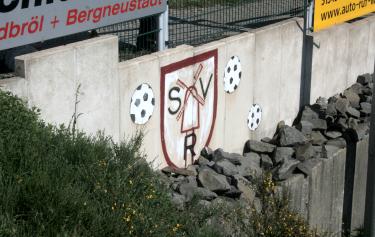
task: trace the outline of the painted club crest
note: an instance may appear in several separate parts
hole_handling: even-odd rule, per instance
[[[161,69],[161,139],[164,156],[169,166],[183,168],[191,164],[197,159],[202,148],[209,145],[214,127],[216,117],[217,101],[217,49],[200,55],[195,56],[173,64],[166,66]]]

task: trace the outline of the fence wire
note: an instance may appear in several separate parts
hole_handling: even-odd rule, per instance
[[[303,16],[303,0],[170,0],[169,23],[169,46],[174,47],[183,44],[187,44],[195,46],[240,33],[248,30],[254,28],[293,17]]]
[[[184,44],[195,46],[199,45],[247,31],[251,29],[293,17],[303,17],[303,0],[169,0],[169,40],[166,45],[171,48]],[[122,23],[98,29],[98,34],[116,34],[119,38],[120,60],[122,61],[157,51],[159,27],[158,26],[158,16],[154,16]]]

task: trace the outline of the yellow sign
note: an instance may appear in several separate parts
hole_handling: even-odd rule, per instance
[[[314,25],[314,32],[318,31],[343,22],[362,16],[375,11],[375,0],[315,0]]]

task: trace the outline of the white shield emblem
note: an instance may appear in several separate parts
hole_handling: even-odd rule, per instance
[[[169,166],[183,168],[191,164],[197,159],[202,148],[209,145],[214,127],[216,117],[217,101],[217,49],[164,67],[161,70],[161,138],[163,151],[166,161]]]

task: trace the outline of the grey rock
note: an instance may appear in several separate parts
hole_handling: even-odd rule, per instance
[[[224,159],[217,161],[213,166],[213,168],[217,173],[222,174],[228,176],[232,176],[239,173],[239,172],[237,168],[234,164],[229,161],[225,159]]]
[[[310,137],[311,139],[311,143],[314,145],[320,145],[324,144],[327,140],[321,133],[322,132],[317,131],[313,131]]]
[[[354,83],[356,84],[353,84],[350,88],[353,92],[359,95],[363,94],[363,92],[364,86],[359,83]]]
[[[259,163],[251,159],[245,158],[242,163],[241,165],[237,166],[238,172],[239,170],[239,175],[240,175],[250,180],[253,180],[261,176],[263,172],[261,168]]]
[[[265,154],[261,154],[261,162],[260,164],[263,169],[268,170],[272,169],[273,165],[272,159],[270,158],[271,157]]]
[[[185,202],[186,201],[184,196],[176,193],[172,193],[171,200],[172,203],[176,206],[178,210],[184,210],[184,206]]]
[[[310,120],[310,124],[311,122],[313,126],[312,129],[315,130],[326,130],[327,128],[327,121],[323,119],[312,119],[314,120]]]
[[[356,109],[352,107],[348,107],[347,112],[347,114],[355,118],[359,118],[360,116],[360,111],[359,111]]]
[[[325,120],[321,119],[320,120],[319,114],[309,107],[307,106],[305,106],[301,116],[301,121],[303,121],[308,122],[312,124],[312,129],[315,130],[323,130],[327,129],[327,124]]]
[[[299,131],[295,128],[288,126],[284,126],[280,131],[279,136],[279,140],[280,146],[285,147],[289,146],[293,146],[303,144],[305,144],[307,141],[306,137]]]
[[[198,175],[197,168],[198,170],[198,165],[189,165],[186,169],[186,170],[191,171],[193,175],[191,176],[197,176]]]
[[[349,89],[348,89],[344,91],[344,96],[348,99],[351,106],[355,108],[358,108],[359,107],[360,99],[359,95],[353,92],[353,90]]]
[[[228,191],[223,194],[227,197],[234,198],[239,198],[241,196],[242,192],[234,186],[231,186],[229,191]]]
[[[272,153],[276,147],[276,146],[271,144],[258,141],[254,140],[248,140],[246,144],[246,148],[250,151],[260,153]]]
[[[302,121],[295,127],[299,130],[305,135],[310,135],[313,129],[313,124],[311,122],[307,121]]]
[[[245,155],[244,159],[249,159],[255,162],[259,165],[260,165],[260,159],[261,159],[259,155],[257,153],[251,152],[249,153],[245,153],[244,157]]]
[[[209,208],[211,206],[211,202],[206,200],[200,200],[198,201],[198,205],[199,205],[204,208]]]
[[[363,102],[360,104],[361,108],[361,112],[365,114],[365,115],[369,115],[371,114],[372,106],[370,103],[366,102]]]
[[[296,159],[300,161],[304,161],[314,157],[315,155],[315,151],[311,143],[309,143],[304,145],[296,147]]]
[[[323,97],[319,97],[316,101],[316,103],[321,109],[326,110],[328,106],[328,101],[327,99]]]
[[[358,125],[358,121],[359,121],[358,119],[350,118],[349,117],[347,124],[348,122],[348,128],[355,129]]]
[[[277,128],[277,132],[279,132],[281,128],[285,126],[285,124],[286,126],[285,121],[282,121],[278,122],[277,126],[276,130]]]
[[[196,163],[200,166],[202,166],[207,165],[210,161],[204,157],[202,156],[201,156],[196,160],[195,164]]]
[[[184,196],[186,202],[192,201],[191,200],[195,197],[196,197],[200,199],[207,200],[209,201],[214,199],[217,198],[217,194],[205,188],[198,187],[193,185],[189,183],[185,183],[187,184],[181,184],[179,188],[180,193]]]
[[[293,158],[286,158],[288,159],[284,159],[284,161],[280,167],[276,172],[275,179],[280,181],[288,179],[293,173],[293,172],[296,168],[300,162],[300,161],[297,160]]]
[[[348,99],[342,98],[338,98],[335,104],[336,110],[342,114],[343,115],[345,115],[347,113],[350,103]]]
[[[367,74],[369,73],[362,75],[358,76],[357,81],[359,83],[365,86],[366,85],[372,81],[372,78],[371,74]]]
[[[336,107],[334,103],[329,103],[326,110],[326,114],[327,116],[331,116],[333,117],[337,116],[337,112]]]
[[[328,138],[333,139],[338,138],[342,136],[342,133],[337,131],[327,131],[325,134]]]
[[[342,131],[346,130],[348,127],[347,119],[343,118],[339,118],[337,122],[337,126],[338,124],[340,128],[341,126]]]
[[[308,121],[316,119],[319,119],[319,114],[313,110],[308,106],[305,106],[302,113],[301,117],[301,121]]]
[[[251,183],[241,176],[238,175],[233,177],[237,180],[237,187],[242,193],[242,198],[243,198],[251,203],[255,199],[256,193],[254,189],[251,185]]]
[[[287,147],[277,147],[273,155],[273,160],[274,164],[278,164],[283,162],[286,158],[287,159],[291,158],[294,154],[295,152],[293,148]]]
[[[319,159],[310,159],[298,164],[297,169],[299,170],[307,176],[311,176],[313,168],[320,164],[321,162],[321,160]]]
[[[313,147],[315,154],[315,158],[321,158],[322,156],[323,151],[323,147],[321,146],[313,146]]]
[[[272,138],[266,137],[264,138],[262,138],[261,141],[265,143],[274,144],[274,140]]]
[[[338,138],[330,140],[326,143],[326,145],[335,146],[342,149],[343,148],[345,148],[347,144],[346,145],[346,140],[343,138]]]
[[[215,162],[222,159],[225,159],[231,162],[235,165],[239,165],[241,164],[241,160],[243,160],[243,156],[242,156],[239,154],[234,153],[230,153],[226,152],[221,149],[218,149],[214,151],[213,156],[213,161],[215,161]]]
[[[198,178],[203,187],[206,188],[211,191],[216,192],[225,192],[229,190],[230,190],[230,185],[227,180],[226,176],[219,174],[214,171],[210,169],[206,168],[206,169],[201,170],[198,175]]]
[[[174,174],[186,176],[196,176],[196,173],[192,171],[186,169],[176,168],[168,167],[166,167],[162,169],[162,172],[166,174]]]
[[[211,160],[212,159],[213,151],[212,149],[208,147],[204,147],[201,151],[200,155],[209,160]]]

